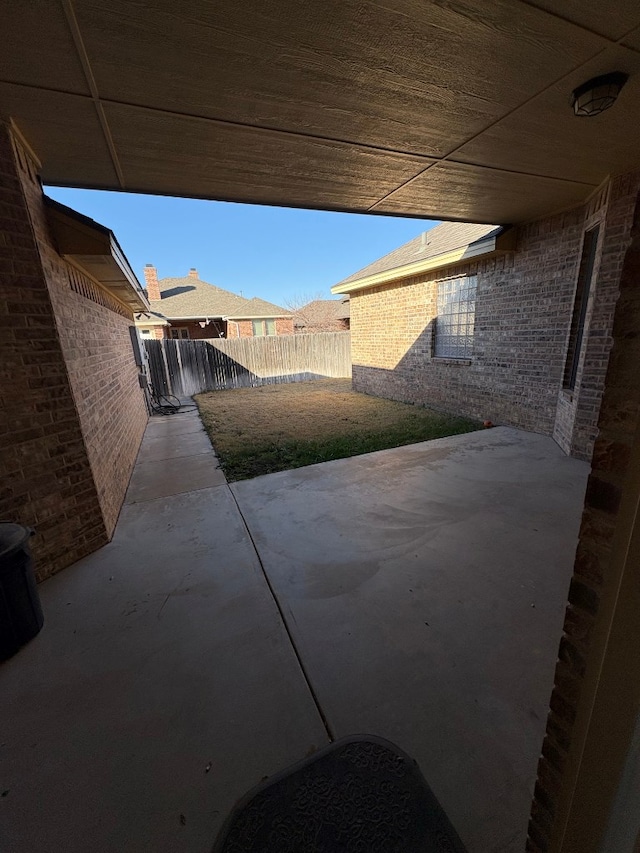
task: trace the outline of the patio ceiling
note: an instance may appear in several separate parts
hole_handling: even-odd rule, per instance
[[[3,8],[5,38],[0,53],[0,117],[13,119],[40,158],[46,183],[259,203],[500,223],[518,222],[573,205],[587,197],[607,176],[640,166],[640,8],[636,1],[524,0],[325,0],[316,4],[289,0],[218,0],[176,4],[174,0],[90,0],[24,4],[15,0]],[[593,119],[575,118],[569,104],[572,89],[589,78],[615,69],[631,75],[614,108]]]

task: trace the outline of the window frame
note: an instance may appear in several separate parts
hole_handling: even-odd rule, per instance
[[[576,387],[584,338],[587,327],[587,317],[589,303],[597,270],[597,258],[601,227],[601,223],[597,223],[585,230],[583,238],[568,336],[566,354],[562,380],[562,387],[565,392],[574,392]]]
[[[475,312],[477,297],[478,273],[452,276],[436,281],[436,314],[432,339],[432,358],[464,362],[470,361],[473,355],[475,332]],[[464,344],[456,346],[456,338],[464,338]]]
[[[276,322],[276,318],[257,318],[252,320],[253,337],[265,337],[277,335]],[[262,331],[255,331],[259,327]],[[270,323],[272,331],[270,331]]]
[[[188,327],[176,327],[172,326],[170,329],[170,338],[173,340],[189,340],[190,336]]]

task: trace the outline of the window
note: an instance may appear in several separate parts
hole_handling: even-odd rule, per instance
[[[475,315],[475,307],[477,275],[449,279],[438,282],[437,301],[437,315],[435,326],[434,355],[438,357],[468,359],[472,356]]]
[[[274,319],[261,319],[252,321],[253,327],[253,335],[255,336],[276,335],[275,321]]]
[[[189,339],[189,333],[188,328],[184,327],[172,327],[170,331],[171,331],[171,339]]]
[[[590,289],[593,276],[599,231],[599,225],[585,233],[577,283],[570,329],[568,347],[563,378],[563,388],[570,391],[575,389],[581,348],[583,337]]]
[[[145,328],[144,328],[140,330],[140,331],[142,338],[147,337],[147,338],[151,336],[151,329]]]

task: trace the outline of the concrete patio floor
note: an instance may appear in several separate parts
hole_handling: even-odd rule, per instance
[[[340,736],[361,731],[385,736],[413,755],[471,853],[522,852],[588,469],[587,464],[565,457],[551,439],[503,427],[271,475],[227,486],[196,412],[150,421],[113,542],[40,586],[46,621],[42,633],[0,669],[0,849],[20,853],[138,851],[206,853],[231,805],[251,786]]]

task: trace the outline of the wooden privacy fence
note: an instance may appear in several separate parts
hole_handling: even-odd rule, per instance
[[[331,377],[351,377],[350,335],[349,331],[339,332],[232,339],[188,340],[143,340],[148,357],[152,385],[157,393],[185,396],[207,391],[300,381]]]

